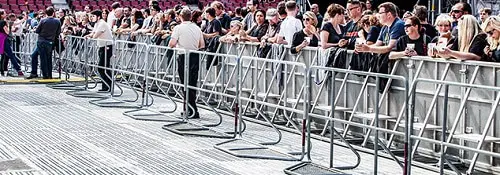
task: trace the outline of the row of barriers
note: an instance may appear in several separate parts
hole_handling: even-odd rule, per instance
[[[246,126],[241,118],[255,121],[259,120],[272,127],[277,134],[276,139],[252,144],[253,149],[265,149],[261,145],[278,144],[281,140],[280,128],[302,134],[301,154],[274,154],[270,156],[256,156],[248,153],[249,149],[224,147],[224,144],[237,142],[230,141],[215,145],[220,149],[237,156],[256,158],[270,158],[282,160],[301,160],[305,158],[310,163],[312,150],[310,138],[314,137],[330,141],[330,168],[351,169],[359,165],[359,151],[371,150],[375,155],[373,171],[377,172],[379,155],[393,159],[401,166],[404,174],[411,171],[411,164],[445,172],[466,173],[470,174],[477,170],[490,173],[500,173],[498,166],[500,134],[497,130],[497,107],[500,100],[499,89],[496,82],[499,65],[492,63],[436,59],[425,57],[404,58],[390,62],[390,70],[388,74],[352,70],[350,64],[353,53],[347,50],[343,68],[324,67],[331,50],[308,48],[296,55],[290,53],[288,47],[273,45],[266,58],[258,58],[259,45],[245,43],[220,44],[215,53],[196,51],[187,51],[149,44],[150,40],[147,36],[138,37],[138,42],[125,41],[124,36],[119,36],[113,41],[102,41],[70,36],[63,42],[54,55],[54,67],[65,80],[72,74],[82,75],[86,81],[79,85],[68,83],[53,87],[69,89],[68,94],[79,97],[94,98],[91,103],[105,107],[135,108],[124,114],[137,119],[159,121],[174,121],[178,122],[163,128],[182,134],[207,136],[221,138],[241,138]],[[177,109],[177,102],[184,102],[183,95],[186,89],[197,89],[196,100],[218,115],[215,123],[193,124],[187,115],[177,118],[170,114]],[[181,83],[176,59],[179,53],[198,53],[198,58],[185,60],[198,62],[197,87]],[[333,166],[333,143],[339,143],[351,149],[358,158],[353,166]],[[36,34],[26,34],[18,52],[25,67],[29,71],[31,54],[36,45]],[[99,64],[98,48],[95,42],[108,42],[112,47],[111,69]],[[110,94],[89,92],[100,80],[97,75],[104,74],[112,80]],[[235,117],[234,132],[221,132],[216,129],[222,122],[221,113],[232,113]],[[153,109],[154,99],[152,94],[169,99],[173,103],[174,109]],[[125,98],[123,86],[134,89],[132,97]],[[188,80],[192,75],[186,66],[183,79]],[[187,103],[183,103],[185,109],[190,107]],[[197,65],[186,63],[185,66]]]

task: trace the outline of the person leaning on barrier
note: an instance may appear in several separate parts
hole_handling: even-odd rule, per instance
[[[396,5],[390,2],[386,2],[379,5],[379,9],[377,14],[380,21],[380,23],[384,25],[381,30],[379,37],[376,43],[372,45],[368,45],[364,43],[357,43],[355,51],[359,52],[366,52],[377,53],[381,54],[388,53],[394,49],[396,45],[398,39],[405,34],[404,29],[404,22],[397,16],[398,12]]]
[[[441,49],[437,50],[437,55],[443,58],[449,58],[451,57],[462,60],[485,60],[484,49],[488,44],[486,40],[487,36],[486,34],[482,32],[475,17],[471,15],[464,15],[459,19],[458,26],[458,37],[453,43],[450,47],[445,47]]]
[[[327,7],[327,12],[329,17],[329,21],[325,23],[321,30],[320,34],[321,38],[321,45],[323,49],[326,49],[332,47],[342,47],[347,46],[348,42],[347,40],[342,38],[344,36],[345,32],[345,28],[340,25],[343,25],[345,21],[344,16],[345,10],[341,5],[337,4],[330,4],[328,8]]]
[[[112,83],[111,77],[113,77],[111,70],[107,69],[103,69],[102,67],[108,68],[112,67],[110,65],[111,59],[113,52],[112,42],[108,41],[96,41],[99,48],[98,53],[99,57],[99,61],[98,65],[99,65],[98,71],[103,82],[100,91],[105,92],[109,91]],[[102,11],[98,10],[94,10],[96,11],[91,12],[91,21],[96,22],[94,29],[91,34],[84,37],[86,38],[91,38],[103,40],[113,40],[113,37],[110,26],[102,18]]]
[[[156,6],[152,6],[150,10],[151,12],[151,18],[149,24],[143,26],[141,29],[134,32],[131,34],[134,36],[141,34],[152,34],[156,31],[155,30],[154,28],[160,26],[159,24],[160,22],[161,17],[163,17],[163,13],[160,13],[161,10],[160,7]]]
[[[309,12],[304,13],[303,18],[304,29],[294,34],[292,43],[290,51],[293,55],[299,52],[304,48],[308,46],[315,47],[319,46],[318,45],[319,39],[319,35],[316,28],[317,23],[317,19],[315,14],[313,12],[307,11]]]
[[[266,34],[267,31],[269,26],[268,22],[265,18],[266,12],[262,10],[257,10],[254,14],[253,20],[254,18],[254,25],[245,33],[247,34],[246,37],[242,38],[243,39],[247,41],[254,42],[260,42],[262,37]]]
[[[424,33],[422,29],[422,25],[419,20],[416,16],[412,16],[405,20],[405,29],[406,35],[399,38],[396,47],[395,51],[391,52],[389,56],[390,59],[398,59],[405,56],[411,57],[414,56],[427,56],[427,45],[432,39]]]
[[[360,28],[362,28],[358,35],[361,40],[368,45],[372,45],[372,44],[376,43],[377,40],[379,36],[382,26],[375,15],[364,15],[359,22]]]
[[[500,62],[500,17],[498,16],[490,16],[483,22],[482,27],[483,31],[485,31],[488,35],[488,40],[489,46],[487,46],[484,50],[485,53],[489,61]]]
[[[439,40],[439,38],[446,38],[447,43],[451,38],[452,40],[451,32],[451,28],[453,20],[449,15],[445,14],[440,14],[435,20],[435,26],[438,32],[438,36],[437,36],[432,39],[432,43],[437,43]],[[445,45],[447,45],[446,43]]]
[[[205,47],[203,35],[200,28],[195,24],[191,22],[191,11],[187,8],[183,8],[180,13],[182,23],[176,26],[172,35],[169,43],[169,47],[190,50],[198,50]],[[195,53],[191,53],[187,58],[189,58],[189,71],[188,69],[189,74],[188,85],[193,87],[197,86],[199,66],[199,54]],[[187,116],[194,116],[191,118],[199,118],[199,115],[196,104],[196,90],[189,88],[183,92],[187,91],[188,96],[187,103],[192,107],[188,107],[187,112]],[[179,51],[177,59],[178,63],[178,68],[177,68],[181,83],[184,83],[184,72],[186,53]],[[185,92],[184,99],[186,96]],[[186,112],[186,109],[183,111]]]
[[[221,37],[219,40],[222,42],[230,43],[239,42],[242,35],[245,36],[246,34],[244,30],[242,28],[243,25],[242,22],[235,20],[236,21],[231,21],[230,29],[229,29],[227,34]]]
[[[61,32],[61,24],[59,20],[53,17],[55,12],[53,7],[48,7],[45,12],[47,16],[47,18],[41,20],[41,21],[35,32],[38,34],[38,38],[37,45],[35,49],[35,53],[32,55],[39,55],[40,59],[40,65],[42,73],[43,79],[52,79],[52,54],[54,43],[59,40],[59,35]],[[31,73],[28,79],[37,78],[38,59],[32,57],[32,68]]]
[[[216,19],[215,9],[211,7],[207,7],[205,11],[206,16],[204,17],[208,20],[207,24],[203,30],[203,35],[206,40],[211,39],[217,36],[222,35],[222,27],[220,21]]]
[[[280,22],[278,10],[273,8],[269,8],[266,12],[266,20],[268,21],[269,25],[268,29],[266,33],[261,39],[261,46],[262,46],[267,43],[274,44],[272,43],[277,43],[278,34],[280,30],[281,24],[281,20]]]

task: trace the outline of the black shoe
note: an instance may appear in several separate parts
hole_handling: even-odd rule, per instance
[[[109,92],[111,90],[107,89],[99,89],[98,92]]]
[[[190,115],[189,112],[187,117],[190,119],[199,119],[200,117],[198,112],[197,111],[194,115],[194,116],[191,117],[191,113]],[[184,112],[181,112],[181,117],[184,117]]]
[[[200,119],[200,116],[198,112],[196,112],[193,117],[189,118],[192,119]]]
[[[38,78],[38,75],[34,74],[31,75],[25,78],[28,79],[33,79]]]

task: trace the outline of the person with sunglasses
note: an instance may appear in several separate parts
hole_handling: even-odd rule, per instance
[[[481,26],[483,30],[487,33],[488,37],[488,42],[489,46],[485,47],[484,51],[486,56],[489,61],[498,62],[500,62],[500,17],[498,16],[489,16]]]
[[[307,11],[308,12],[304,13],[303,18],[304,29],[295,33],[293,37],[293,39],[290,51],[293,55],[299,52],[304,48],[308,46],[315,47],[319,46],[318,45],[319,39],[318,34],[316,28],[316,26],[318,22],[316,16],[313,12]]]
[[[463,15],[472,14],[472,7],[466,2],[459,2],[453,6],[451,11],[450,14],[452,17],[454,21],[452,24],[452,35],[455,37],[457,37],[458,33],[457,24],[458,26],[458,21]]]
[[[354,49],[355,45],[355,42],[356,38],[360,38],[358,34],[361,29],[362,31],[362,29],[359,24],[359,22],[362,16],[362,12],[366,10],[366,7],[364,3],[357,0],[349,0],[347,3],[347,13],[349,18],[350,18],[345,26],[345,37],[348,41],[347,49]]]
[[[458,26],[458,36],[450,47],[445,47],[442,49],[437,51],[437,55],[444,58],[449,58],[451,57],[462,60],[484,60],[484,49],[488,44],[486,40],[487,36],[486,34],[482,32],[475,17],[471,15],[464,15],[459,19]]]
[[[411,16],[405,20],[405,33],[407,34],[399,38],[396,47],[395,51],[391,52],[389,56],[390,59],[397,59],[405,56],[409,57],[416,56],[427,56],[427,43],[430,42],[431,38],[421,31],[422,25],[419,19],[415,16]]]

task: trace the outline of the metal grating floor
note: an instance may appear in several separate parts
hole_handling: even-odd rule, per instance
[[[64,90],[56,90],[40,85],[2,85],[0,96],[0,162],[19,159],[30,168],[23,170],[0,170],[0,174],[18,175],[33,174],[100,174],[226,174],[230,175],[241,174],[284,174],[283,170],[300,162],[290,161],[266,160],[239,158],[215,149],[214,145],[228,139],[193,137],[184,137],[162,129],[167,122],[152,122],[135,120],[121,114],[129,109],[103,108],[90,104],[88,98],[77,98],[66,94]],[[269,127],[247,122],[247,130],[244,134],[244,138],[257,142],[273,140],[276,136]],[[295,151],[300,150],[300,136],[283,131],[283,139],[281,143],[269,147],[280,152]],[[320,141],[314,141],[313,160],[322,165],[328,164],[327,160],[328,144]],[[343,147],[335,146],[336,155],[334,164],[340,166],[353,161],[352,154]],[[363,161],[360,167],[346,172],[354,174],[370,174],[372,156],[361,152]],[[378,174],[400,174],[398,165],[390,160],[381,159],[380,164],[384,166]],[[211,111],[200,110],[203,120],[193,120],[199,124],[213,123],[218,119]],[[233,126],[234,118],[225,116],[221,126],[214,128],[219,131],[231,131]],[[171,103],[167,99],[155,98],[156,103],[168,108]],[[414,174],[433,174],[435,173],[414,167]],[[135,95],[126,91],[122,99],[129,99]],[[180,109],[172,115],[180,115]]]

